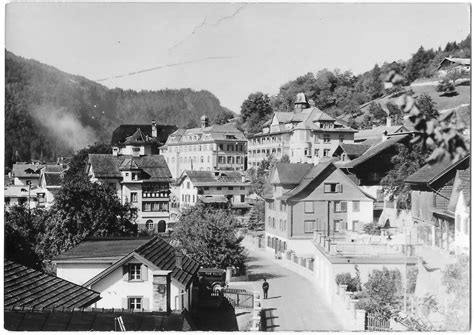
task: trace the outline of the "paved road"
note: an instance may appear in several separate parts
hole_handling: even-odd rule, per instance
[[[249,250],[249,260],[248,264],[249,276],[249,282],[231,283],[231,288],[236,285],[261,292],[261,286],[263,282],[263,278],[266,278],[270,285],[268,299],[263,300],[263,307],[266,311],[267,321],[267,331],[321,331],[342,330],[343,328],[336,316],[332,311],[327,301],[325,301],[320,290],[316,287],[306,278],[278,264],[279,260],[274,260],[271,255],[261,251],[253,251]]]

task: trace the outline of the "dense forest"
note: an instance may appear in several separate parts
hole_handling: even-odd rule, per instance
[[[109,143],[112,132],[121,123],[149,123],[153,119],[162,124],[175,124],[181,127],[197,126],[202,113],[208,115],[212,120],[223,114],[229,114],[229,110],[222,106],[217,98],[208,91],[194,91],[190,89],[149,91],[141,91],[110,89],[86,78],[69,74],[52,67],[33,60],[28,60],[6,51],[5,60],[5,167],[9,169],[15,161],[44,160],[52,160],[61,155],[70,155],[75,151],[95,142]]]

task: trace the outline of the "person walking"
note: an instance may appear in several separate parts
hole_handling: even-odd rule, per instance
[[[264,299],[267,299],[268,298],[268,294],[269,284],[264,277],[264,283],[263,281],[262,287],[264,295]]]

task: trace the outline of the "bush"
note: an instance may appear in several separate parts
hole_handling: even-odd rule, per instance
[[[373,223],[365,224],[363,227],[364,234],[365,233],[371,235],[381,235],[381,232],[380,228],[376,222],[371,222]]]
[[[360,272],[357,266],[355,264],[356,276],[353,278],[349,272],[337,274],[335,280],[338,285],[347,285],[346,291],[350,292],[354,292],[361,291],[362,287],[360,279]]]

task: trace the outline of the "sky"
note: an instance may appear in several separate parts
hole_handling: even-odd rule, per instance
[[[281,85],[309,72],[316,72],[324,68],[346,70],[359,74],[369,70],[376,64],[398,60],[406,60],[422,45],[426,48],[444,47],[448,41],[462,41],[470,31],[470,4],[437,3],[402,4],[386,3],[373,4],[275,3],[62,3],[11,3],[6,6],[5,39],[6,49],[22,57],[35,59],[64,71],[98,81],[109,88],[119,87],[124,89],[149,90],[189,88],[210,91],[220,100],[222,105],[238,113],[243,101],[252,93],[258,91],[272,95],[277,93]]]

